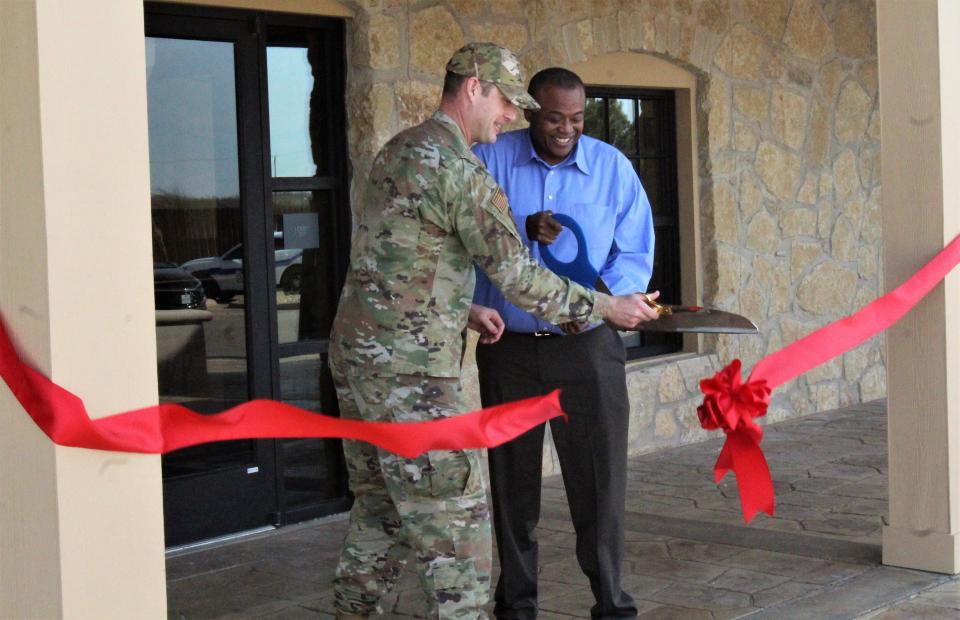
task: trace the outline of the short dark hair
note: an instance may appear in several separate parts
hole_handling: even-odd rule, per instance
[[[459,90],[464,81],[470,77],[447,71],[444,80],[442,94],[443,97],[454,96]],[[481,93],[486,96],[494,85],[492,82],[486,82],[481,80]]]
[[[531,79],[528,88],[528,92],[532,97],[536,98],[541,89],[547,86],[552,86],[564,89],[585,88],[582,79],[574,72],[561,67],[550,67],[537,72]]]
[[[447,71],[444,80],[442,94],[444,96],[451,96],[455,94],[463,83],[468,77],[453,72]]]

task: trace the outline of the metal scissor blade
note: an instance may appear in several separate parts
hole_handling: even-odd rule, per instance
[[[664,313],[656,320],[644,322],[637,326],[634,331],[662,332],[673,333],[711,333],[754,334],[758,333],[758,328],[753,322],[744,316],[729,312],[695,306],[685,306],[662,304],[669,311]],[[600,292],[611,294],[610,290],[599,276],[595,283],[595,289]]]
[[[758,328],[752,321],[741,315],[721,310],[692,306],[663,305],[672,312],[663,314],[656,320],[644,322],[636,327],[636,331],[685,333],[718,333],[741,334],[758,334]]]

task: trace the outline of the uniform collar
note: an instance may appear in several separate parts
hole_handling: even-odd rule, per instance
[[[443,125],[454,135],[457,144],[461,151],[472,154],[470,147],[466,142],[465,137],[461,128],[454,119],[442,111],[438,109],[431,118]]]
[[[555,165],[551,165],[544,161],[537,153],[533,145],[530,135],[529,129],[524,129],[524,139],[519,140],[515,161],[515,165],[523,165],[528,164],[533,161],[538,162],[548,168],[557,168],[571,165],[575,165],[584,174],[590,175],[591,171],[584,154],[583,143],[584,136],[581,135],[572,153],[563,161]]]

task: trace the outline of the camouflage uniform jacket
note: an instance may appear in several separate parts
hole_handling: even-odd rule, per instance
[[[481,268],[512,303],[554,323],[576,320],[599,321],[608,297],[584,288],[537,265],[521,241],[504,194],[479,160],[473,155],[458,125],[447,115],[439,111],[423,123],[400,133],[386,144],[375,159],[352,242],[351,261],[331,336],[331,361],[343,367],[378,374],[411,374],[453,378],[460,375],[462,331],[466,326],[475,282],[474,262]]]

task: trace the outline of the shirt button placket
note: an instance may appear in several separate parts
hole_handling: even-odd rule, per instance
[[[546,204],[550,207],[552,207],[554,203],[555,189],[554,190],[555,182],[554,184],[555,175],[553,175],[554,170],[548,170],[546,178],[545,188]]]

